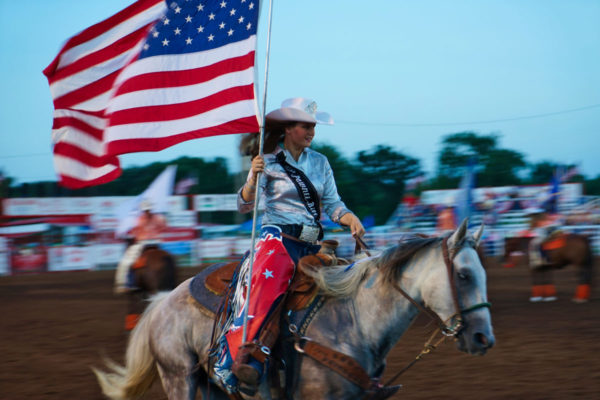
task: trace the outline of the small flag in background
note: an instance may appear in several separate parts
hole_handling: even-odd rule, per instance
[[[577,166],[573,166],[564,172],[560,177],[560,182],[567,182],[567,181],[575,176],[580,174],[580,172]]]
[[[468,162],[465,173],[460,183],[456,201],[456,212],[457,224],[460,224],[464,218],[470,217],[473,205],[473,190],[475,186],[475,169],[476,163],[474,158],[470,158]]]
[[[561,168],[557,168],[554,173],[552,179],[550,183],[550,187],[549,192],[546,197],[543,201],[541,206],[546,212],[553,213],[558,213],[558,200],[560,193],[560,184],[562,180],[563,173]]]
[[[187,194],[194,185],[198,184],[198,178],[196,177],[186,177],[188,178],[181,179],[175,186],[175,194]]]
[[[85,30],[68,40],[55,59],[44,71],[49,83],[55,109],[52,136],[54,147],[54,164],[62,185],[71,188],[79,188],[108,182],[118,177],[121,172],[118,155],[131,152],[158,151],[186,140],[216,135],[255,132],[259,130],[254,82],[254,68],[259,0],[172,0],[140,0],[113,16]]]

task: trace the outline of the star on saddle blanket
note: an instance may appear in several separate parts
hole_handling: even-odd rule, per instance
[[[275,227],[264,226],[259,240],[255,246],[255,254],[251,282],[250,301],[246,301],[247,290],[244,284],[241,302],[231,326],[225,336],[232,359],[236,357],[239,347],[242,343],[244,316],[245,309],[248,305],[247,341],[254,339],[267,316],[272,305],[280,296],[284,294],[289,286],[294,274],[294,264],[283,244],[279,229]]]

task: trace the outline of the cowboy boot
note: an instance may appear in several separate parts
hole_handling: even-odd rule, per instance
[[[258,386],[262,375],[263,363],[252,356],[259,351],[259,345],[255,343],[250,342],[242,345],[239,349],[231,369],[233,374],[237,377],[239,381],[254,387]]]

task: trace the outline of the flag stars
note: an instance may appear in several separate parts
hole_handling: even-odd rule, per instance
[[[266,269],[264,273],[263,271],[263,275],[265,276],[265,279],[271,278],[275,277],[273,275],[273,271],[271,271],[267,269]]]
[[[234,32],[234,31],[235,30],[231,29],[227,32],[228,34],[228,36],[232,36]]]
[[[234,16],[236,13],[236,9],[231,9],[230,12],[230,16]]]
[[[189,36],[186,40],[186,45],[190,45],[192,44],[192,40]]]
[[[225,1],[222,1],[220,4],[221,8],[225,8],[227,4]]]
[[[176,35],[180,35],[181,31],[181,30],[180,28],[176,28],[174,31],[175,36]]]
[[[152,34],[153,37],[156,38],[159,36],[159,32],[158,31],[154,31]]]
[[[186,16],[185,20],[188,24],[189,23],[192,21],[192,18],[189,14],[188,16]]]
[[[210,34],[208,37],[208,41],[213,41],[214,39],[214,35]]]
[[[199,4],[197,7],[198,12],[199,11],[203,11],[204,10],[204,6],[203,4]]]
[[[253,24],[249,23],[246,25],[246,29],[249,30],[251,29],[252,25]]]
[[[179,14],[181,11],[181,9],[178,5],[174,10],[175,14]]]
[[[254,3],[252,2],[250,3],[249,4],[249,8],[251,11],[254,7]]]
[[[209,20],[213,20],[215,19],[215,15],[216,14],[212,13],[208,15],[209,19]]]
[[[198,33],[202,33],[204,31],[204,27],[203,26],[199,26],[197,29]]]
[[[148,43],[145,43],[143,46],[143,50],[147,51],[149,48],[150,47]]]
[[[219,27],[220,29],[224,29],[226,24],[223,22],[222,21],[219,25]]]
[[[163,20],[163,24],[165,25],[169,25],[170,21],[168,18],[166,18]]]
[[[164,46],[168,46],[169,44],[169,40],[166,39],[166,38],[162,41],[162,45]]]
[[[244,18],[242,15],[238,20],[238,21],[240,24],[244,22]]]

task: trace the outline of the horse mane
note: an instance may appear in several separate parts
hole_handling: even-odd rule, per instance
[[[419,250],[432,244],[441,242],[442,238],[438,237],[424,237],[420,235],[411,235],[392,248],[386,250],[378,257],[371,257],[358,260],[349,265],[339,265],[322,268],[305,268],[304,272],[308,275],[313,278],[322,293],[334,297],[346,297],[352,295],[356,290],[372,268],[377,268],[382,272],[386,282],[399,278],[403,267]]]
[[[385,282],[397,282],[400,278],[404,265],[419,251],[424,248],[440,242],[442,241],[442,237],[434,237],[410,236],[397,246],[391,248],[386,251],[374,262],[378,269],[382,272]]]

